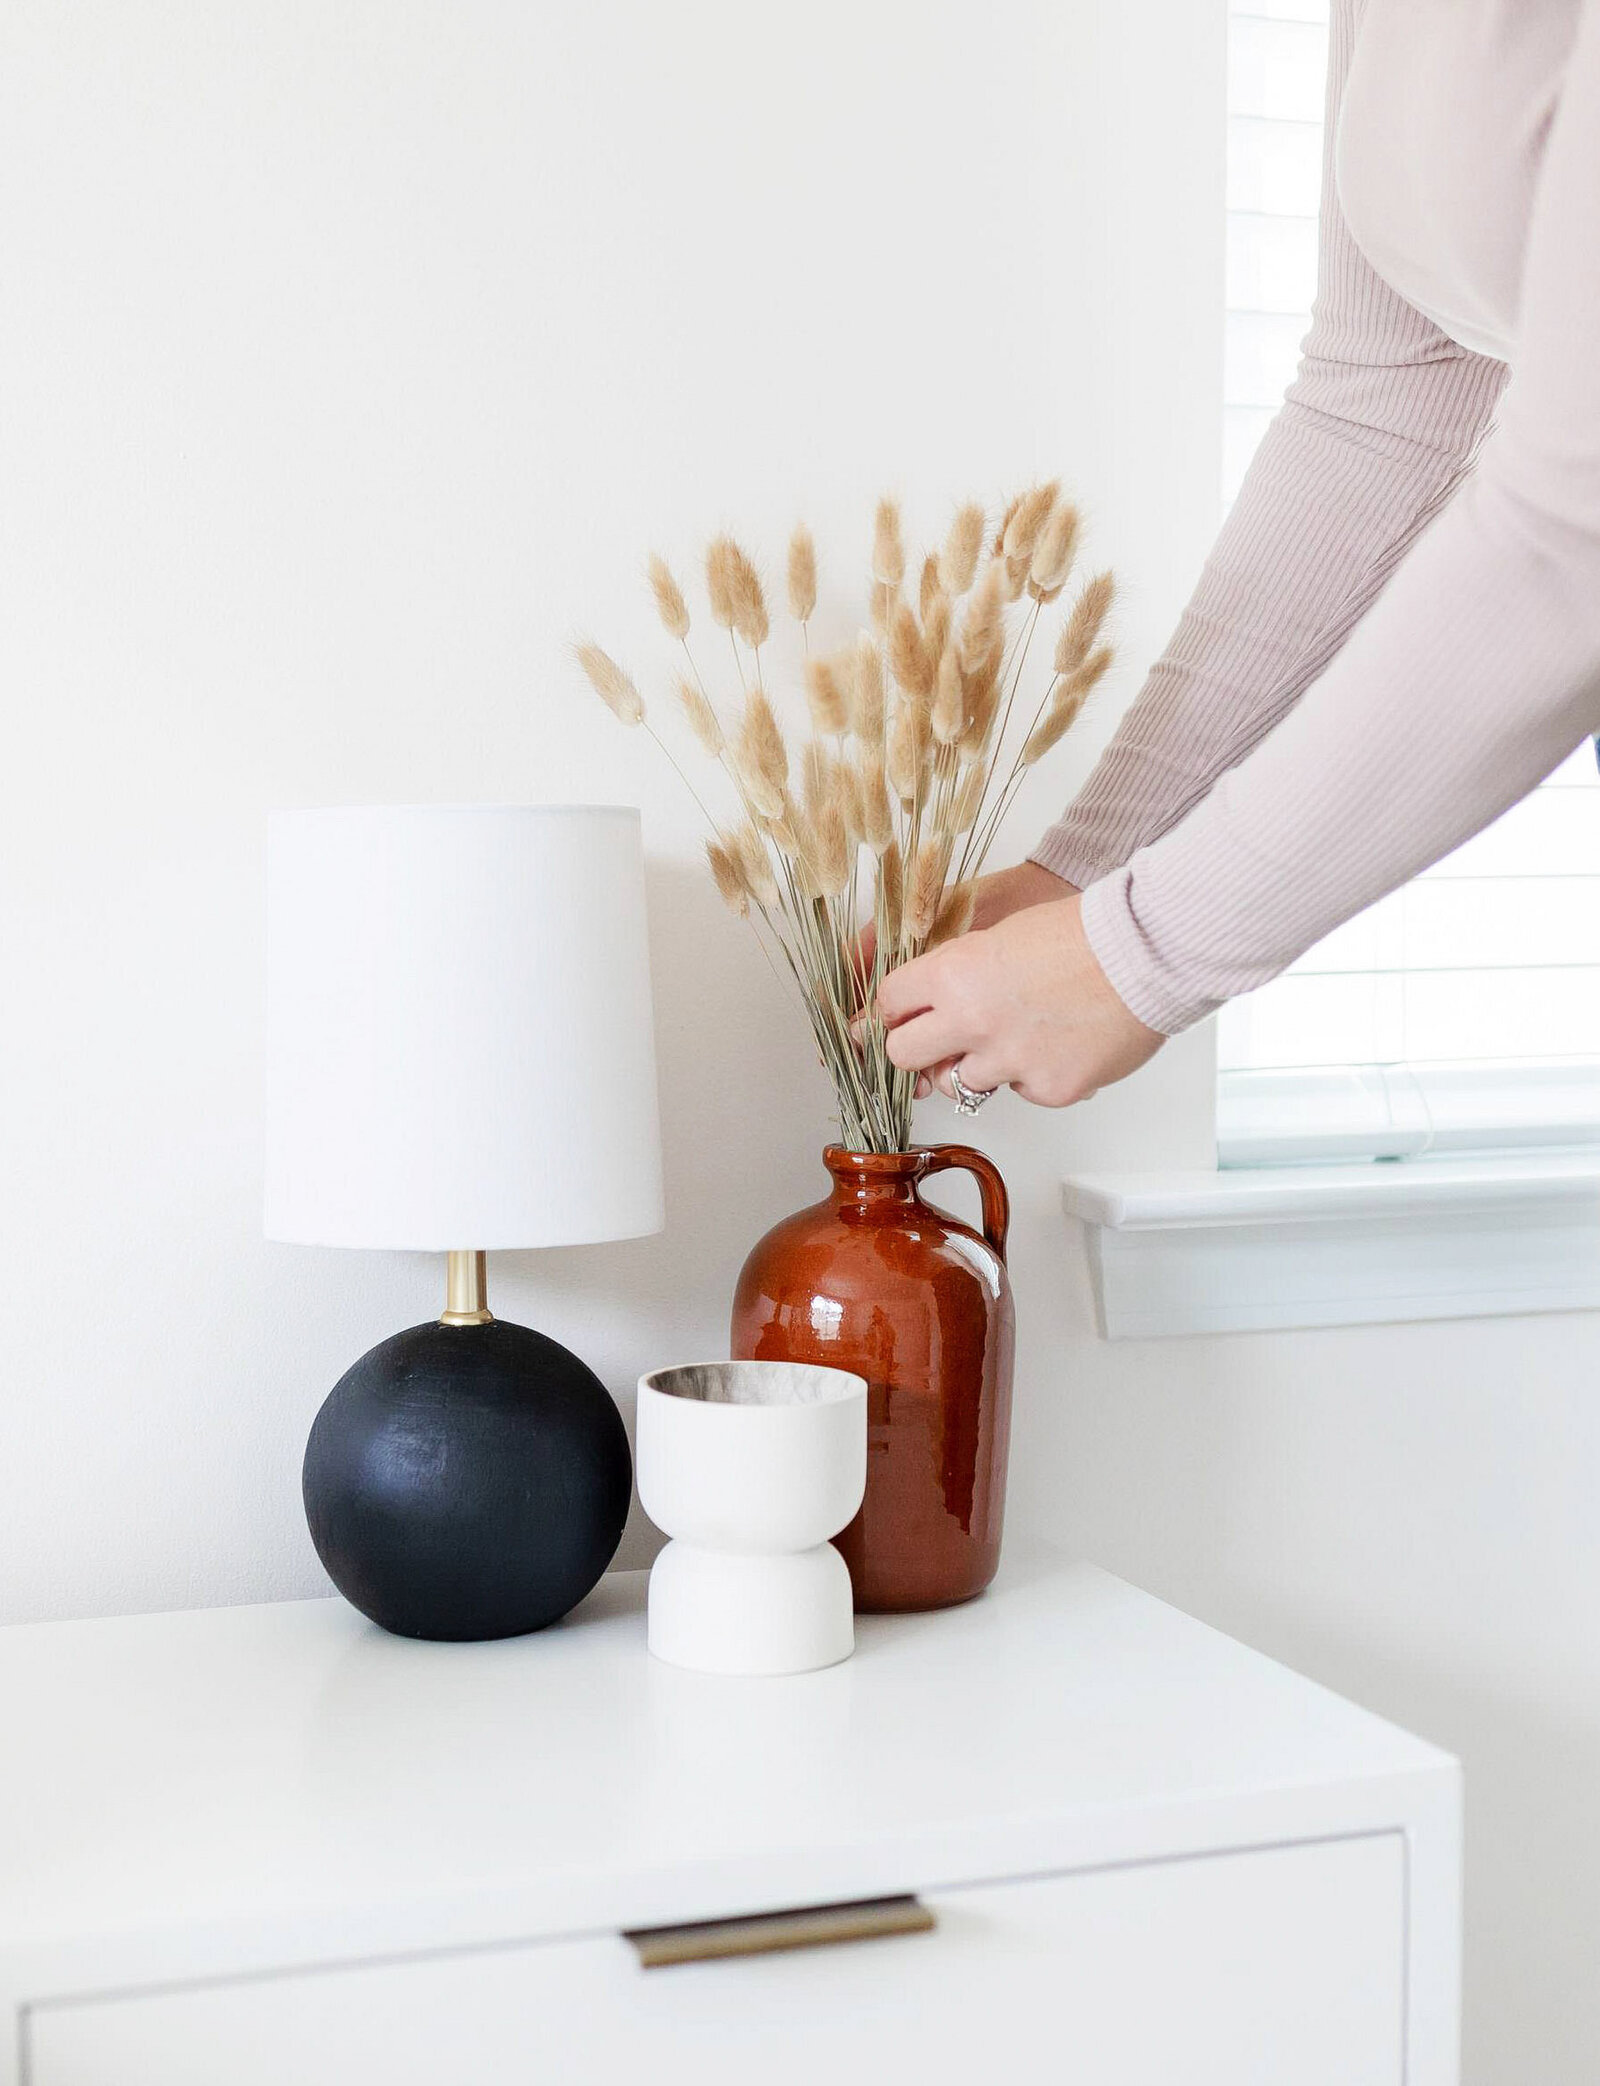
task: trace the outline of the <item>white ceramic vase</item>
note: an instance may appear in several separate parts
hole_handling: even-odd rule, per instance
[[[732,1360],[655,1371],[639,1379],[636,1461],[640,1498],[651,1518],[671,1539],[654,1564],[649,1585],[648,1632],[650,1652],[669,1663],[710,1673],[784,1675],[830,1665],[848,1657],[854,1648],[852,1590],[847,1567],[829,1540],[850,1522],[864,1497],[866,1471],[866,1382],[859,1376],[821,1366]]]

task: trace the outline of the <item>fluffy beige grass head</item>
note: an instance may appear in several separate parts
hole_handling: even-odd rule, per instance
[[[928,947],[935,947],[966,932],[971,925],[975,895],[971,880],[946,888],[928,937]]]
[[[737,556],[736,547],[727,535],[716,537],[707,548],[705,566],[707,590],[713,619],[720,628],[731,630],[735,622],[734,575]]]
[[[1003,536],[1003,555],[1007,560],[1022,559],[1030,561],[1059,495],[1059,481],[1051,481],[1028,491],[1016,504],[1008,519]]]
[[[714,708],[698,683],[686,675],[678,675],[675,685],[675,692],[680,707],[697,741],[705,752],[714,759],[719,758],[724,750],[725,738]]]
[[[880,855],[889,848],[895,837],[893,809],[884,773],[881,755],[863,749],[856,763],[856,778],[863,836],[869,846]]]
[[[877,505],[874,522],[872,557],[872,573],[875,580],[897,590],[905,577],[905,558],[900,509],[894,498],[884,496]]]
[[[721,839],[708,838],[704,844],[707,861],[718,892],[730,909],[740,916],[749,915],[749,896],[741,868],[733,849]]]
[[[973,584],[983,547],[985,517],[983,509],[975,503],[962,506],[955,516],[940,555],[940,575],[945,591],[952,596],[960,596]]]
[[[1059,674],[1070,674],[1076,671],[1089,656],[1114,601],[1115,585],[1111,572],[1101,572],[1086,583],[1060,635],[1054,658],[1055,671]]]
[[[906,903],[905,930],[912,942],[925,940],[931,933],[940,909],[947,863],[945,847],[937,838],[923,840],[918,848],[910,879]]]
[[[929,659],[916,619],[908,605],[902,602],[897,604],[891,618],[889,634],[889,660],[894,677],[901,687],[924,700],[932,697],[935,666]]]
[[[636,727],[643,721],[645,710],[643,701],[632,679],[617,662],[599,646],[589,640],[575,642],[573,649],[576,660],[595,691],[621,723]]]
[[[805,661],[804,676],[807,699],[814,729],[821,734],[841,734],[848,728],[849,720],[845,673],[836,659],[816,658]]]
[[[780,904],[780,894],[766,845],[754,826],[746,823],[731,837],[729,845],[738,863],[749,895],[757,905],[768,910]]]
[[[733,624],[738,634],[752,650],[757,650],[767,641],[770,627],[763,587],[756,566],[737,543],[730,542],[730,581],[732,596]]]
[[[658,615],[664,627],[673,638],[681,641],[687,637],[690,627],[690,618],[684,596],[665,560],[653,553],[648,562],[647,572]]]
[[[968,601],[960,636],[960,659],[963,667],[970,675],[981,671],[990,656],[998,653],[1003,644],[1005,605],[1008,597],[1004,560],[999,558],[989,561]]]
[[[1035,546],[1030,563],[1028,588],[1034,599],[1044,603],[1052,602],[1059,596],[1071,572],[1080,532],[1080,517],[1075,505],[1062,501],[1054,507]]]
[[[815,545],[810,530],[802,524],[796,527],[789,545],[787,569],[787,592],[790,611],[794,618],[803,624],[808,622],[815,609],[817,598],[817,571]]]
[[[878,646],[870,634],[864,632],[859,636],[855,649],[851,681],[851,719],[854,731],[864,744],[881,749],[884,741],[886,725],[886,700],[882,657]]]
[[[941,746],[953,746],[959,742],[966,725],[966,694],[956,649],[952,646],[945,650],[940,662],[931,717],[931,729],[934,740]]]
[[[968,833],[976,823],[988,779],[988,769],[979,761],[961,770],[961,780],[950,800],[947,813],[947,831],[953,837]]]

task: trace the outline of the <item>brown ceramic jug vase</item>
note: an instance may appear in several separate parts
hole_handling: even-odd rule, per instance
[[[733,1358],[819,1363],[857,1372],[868,1381],[868,1474],[863,1509],[836,1541],[849,1567],[859,1611],[932,1610],[981,1593],[996,1571],[1000,1550],[1009,1430],[1014,1319],[1004,1256],[1009,1210],[1004,1182],[988,1157],[965,1146],[942,1145],[885,1155],[852,1153],[835,1145],[823,1153],[833,1184],[829,1197],[776,1225],[753,1249],[742,1270],[733,1305],[731,1348]],[[922,1201],[918,1185],[940,1171],[960,1168],[976,1176],[982,1195],[982,1234]]]

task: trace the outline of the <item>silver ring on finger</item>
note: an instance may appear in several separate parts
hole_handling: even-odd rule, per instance
[[[949,1075],[956,1102],[956,1113],[964,1117],[974,1117],[997,1090],[993,1088],[982,1090],[969,1088],[962,1079],[958,1062],[949,1067]]]

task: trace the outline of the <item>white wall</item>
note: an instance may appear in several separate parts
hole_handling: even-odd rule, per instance
[[[1177,0],[826,0],[803,11],[610,0],[559,10],[506,0],[8,2],[0,22],[0,227],[11,322],[0,336],[0,680],[4,693],[0,1211],[11,1292],[1,1424],[0,1614],[19,1619],[310,1593],[323,1584],[299,1517],[299,1447],[327,1385],[364,1345],[436,1309],[440,1271],[426,1260],[265,1247],[258,1219],[261,836],[269,803],[630,797],[646,808],[671,1219],[663,1238],[497,1265],[496,1304],[571,1342],[622,1395],[640,1366],[722,1348],[734,1270],[761,1227],[814,1192],[828,1104],[798,1026],[695,864],[695,822],[657,759],[575,689],[562,642],[588,625],[652,673],[663,661],[638,578],[651,544],[682,561],[726,522],[774,559],[797,512],[818,530],[828,617],[851,621],[870,498],[891,483],[930,535],[958,496],[1065,469],[1127,583],[1126,667],[1079,749],[1018,813],[1014,854],[1065,792],[1178,609],[1214,517],[1220,345],[1222,10]],[[1210,1042],[1200,1035],[1070,1119],[995,1105],[982,1129],[1014,1186],[1021,1323],[1014,1513],[1465,1753],[1472,1792],[1471,2077],[1577,2086],[1600,2073],[1600,2019],[1578,1980],[1600,1942],[1593,1401],[1596,1325],[1582,1318],[1106,1347],[1093,1338],[1079,1244],[1057,1212],[1064,1164],[1205,1163]]]

